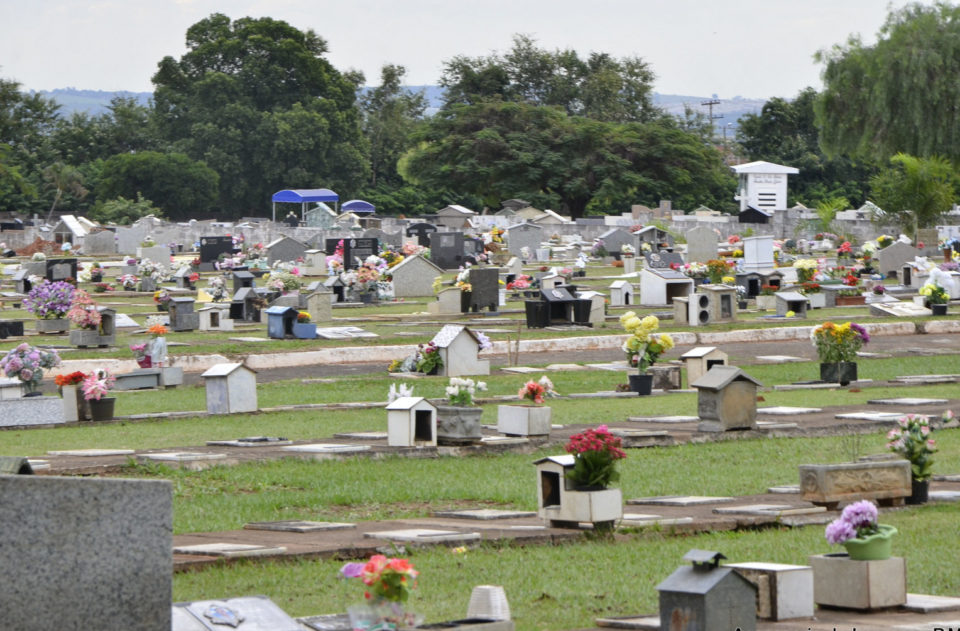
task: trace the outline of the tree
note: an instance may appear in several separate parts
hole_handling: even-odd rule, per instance
[[[387,64],[381,69],[381,85],[369,90],[360,97],[360,109],[363,116],[362,129],[369,145],[370,165],[370,185],[375,188],[380,183],[398,185],[403,182],[396,170],[397,161],[410,147],[410,136],[426,110],[426,99],[423,93],[412,93],[402,88],[402,80],[406,72],[405,67]]]
[[[901,153],[890,158],[890,166],[871,179],[872,198],[885,212],[912,234],[916,229],[933,226],[941,215],[949,210],[953,205],[959,180],[955,169],[949,161],[941,157],[920,158]]]
[[[48,224],[56,207],[65,192],[74,196],[81,199],[87,195],[88,191],[83,185],[84,181],[83,175],[77,168],[59,161],[43,169],[43,177],[49,188],[55,191],[55,196],[46,218]]]
[[[353,187],[365,180],[368,169],[355,100],[356,84],[333,68],[323,56],[327,51],[326,42],[311,30],[301,31],[286,23],[268,18],[243,18],[235,21],[216,13],[187,29],[187,51],[179,61],[165,57],[155,75],[155,122],[162,137],[191,158],[203,161],[220,175],[219,202],[231,217],[266,208],[272,193],[282,188]]]
[[[445,89],[445,107],[449,108],[456,104],[474,104],[497,100],[518,102],[532,105],[559,106],[569,114],[613,122],[648,122],[664,115],[652,102],[652,86],[654,74],[646,62],[636,56],[617,60],[604,53],[592,53],[585,61],[573,50],[546,51],[537,47],[533,39],[524,35],[515,35],[513,48],[504,55],[492,54],[487,57],[473,58],[458,56],[445,63],[440,83]]]
[[[666,196],[687,201],[700,197],[710,197],[727,183],[731,196],[734,182],[716,151],[668,121],[620,124],[567,116],[560,108],[542,107],[521,103],[488,102],[475,105],[460,105],[438,113],[415,137],[419,144],[401,162],[401,174],[415,183],[438,187],[445,186],[481,197],[486,205],[494,206],[503,198],[522,196],[537,205],[552,207],[575,217],[582,217],[591,205],[598,210],[629,203],[652,202]]]
[[[854,160],[842,155],[829,157],[820,149],[820,132],[816,126],[814,105],[818,95],[812,87],[803,89],[792,101],[777,96],[767,101],[759,114],[747,114],[741,117],[737,133],[737,140],[749,160],[762,160],[799,168],[799,174],[790,178],[791,199],[801,201],[809,206],[814,206],[837,197],[845,197],[859,207],[865,200],[869,177],[877,172],[878,166],[871,161]]]
[[[956,79],[960,71],[960,7],[939,3],[929,6],[913,3],[889,14],[874,46],[866,46],[856,37],[851,37],[846,44],[818,54],[818,61],[825,64],[823,72],[824,91],[816,103],[823,147],[829,155],[844,153],[882,161],[899,152],[919,157],[943,156],[955,160],[960,158],[960,113],[955,105],[960,101],[960,83]]]
[[[209,215],[217,201],[219,176],[202,162],[193,161],[185,155],[176,153],[166,154],[150,151],[116,154],[104,162],[100,171],[100,178],[96,190],[98,198],[105,200],[123,196],[132,199],[140,195],[147,197],[171,219],[182,220]]]
[[[120,225],[129,225],[141,218],[150,215],[160,218],[164,216],[161,210],[155,207],[149,199],[144,198],[142,194],[138,194],[136,201],[122,197],[99,203],[91,210],[90,215],[93,220],[103,223],[114,223]]]

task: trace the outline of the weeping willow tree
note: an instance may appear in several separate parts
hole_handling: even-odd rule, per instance
[[[960,7],[939,3],[928,7],[915,3],[890,13],[873,46],[865,46],[856,35],[845,44],[817,54],[817,61],[826,64],[823,72],[824,90],[815,105],[822,146],[828,155],[842,154],[884,160],[899,152],[921,157],[940,155],[956,161],[960,155],[960,80]]]

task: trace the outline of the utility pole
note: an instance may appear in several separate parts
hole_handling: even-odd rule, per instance
[[[715,115],[713,113],[713,106],[722,103],[719,99],[712,98],[701,102],[701,106],[708,106],[708,118],[710,121],[711,126],[712,136],[715,136],[715,130],[713,126],[713,121],[717,119],[721,119],[725,117],[721,114]]]

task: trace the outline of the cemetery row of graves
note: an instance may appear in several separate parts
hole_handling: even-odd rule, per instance
[[[894,463],[878,489],[807,490],[800,465],[850,460],[849,434],[861,435],[865,454],[889,453],[887,433],[916,409],[940,445],[926,478],[957,472],[954,424],[958,355],[948,347],[957,333],[953,319],[933,314],[960,296],[956,263],[926,258],[892,239],[856,249],[824,238],[790,248],[766,236],[730,240],[698,254],[696,237],[680,248],[667,239],[625,242],[611,254],[604,244],[539,244],[515,255],[478,248],[441,232],[428,252],[418,242],[385,249],[375,240],[337,240],[321,250],[294,249],[272,262],[263,248],[223,238],[196,253],[147,252],[118,260],[54,257],[15,261],[0,315],[4,349],[19,355],[2,390],[3,422],[18,428],[0,433],[0,452],[43,472],[66,470],[77,450],[102,450],[103,495],[116,501],[119,521],[134,512],[171,523],[174,541],[144,530],[132,538],[144,552],[131,562],[160,567],[183,537],[291,521],[328,524],[413,520],[424,527],[439,511],[474,509],[526,513],[506,538],[464,524],[447,545],[421,547],[407,539],[380,538],[419,570],[418,588],[398,599],[429,621],[462,619],[475,584],[504,585],[517,628],[584,628],[597,618],[651,612],[672,611],[665,582],[673,568],[693,565],[749,599],[745,621],[813,616],[814,603],[846,605],[814,597],[814,582],[839,570],[807,568],[808,556],[824,554],[823,519],[839,505],[865,499],[896,507],[914,494],[914,461],[871,459],[871,467]],[[276,553],[261,539],[246,561],[218,553],[203,571],[174,575],[172,592],[152,570],[151,597],[136,606],[188,628],[218,606],[210,600],[264,592],[274,601],[272,616],[342,612],[359,598],[356,584],[336,578],[346,552],[319,554],[325,561]],[[943,553],[957,504],[935,504],[881,514],[902,530],[884,570],[896,577],[908,559],[910,592],[955,595],[960,578]],[[765,508],[762,533],[744,532],[748,519],[685,539],[684,521],[671,523],[657,503],[630,501],[673,496],[760,496],[774,486],[795,484],[791,506],[819,527],[790,527]],[[730,559],[806,566],[782,611],[757,609],[756,585],[705,555],[683,558],[690,548],[721,551]],[[742,332],[785,342],[778,359],[761,360],[750,346],[726,353],[707,335]],[[274,381],[269,373],[310,352],[327,353],[333,372]],[[562,360],[546,366],[518,345],[548,340]],[[618,360],[582,362],[574,349],[610,348]],[[336,364],[358,362],[383,366],[353,377],[337,373]],[[860,374],[824,374],[823,364],[854,364]],[[470,266],[441,263],[446,241]],[[349,549],[374,553],[378,537],[360,537]],[[140,499],[109,485],[118,473]],[[258,609],[240,600],[215,615]],[[771,581],[788,578],[777,569],[755,570]],[[895,596],[860,610],[900,605]],[[104,417],[93,413],[101,400],[113,400]],[[610,532],[605,539],[583,540],[583,532]],[[55,491],[71,498],[85,491],[65,486]]]

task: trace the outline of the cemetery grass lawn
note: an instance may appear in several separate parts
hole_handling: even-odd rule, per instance
[[[562,630],[592,628],[597,617],[655,614],[659,605],[656,586],[685,561],[681,557],[692,548],[720,551],[732,562],[759,561],[806,565],[810,555],[835,551],[823,538],[823,525],[804,528],[712,533],[690,536],[674,536],[653,530],[637,534],[617,536],[615,541],[591,541],[561,545],[518,547],[506,545],[481,545],[460,555],[443,546],[409,550],[404,554],[420,573],[418,586],[409,603],[411,609],[423,614],[427,623],[464,618],[472,588],[479,584],[503,585],[518,631]],[[361,582],[336,578],[344,560],[299,560],[288,562],[246,561],[196,572],[176,573],[173,580],[174,601],[224,598],[265,593],[293,617],[342,612],[363,600]],[[881,514],[881,521],[900,529],[893,542],[893,553],[908,559],[908,592],[952,596],[960,592],[960,568],[955,561],[956,525],[960,515],[960,505],[955,503],[920,507]]]
[[[487,507],[536,510],[535,459],[564,452],[560,444],[529,454],[503,454],[471,457],[407,458],[390,456],[376,459],[362,457],[315,461],[296,458],[218,467],[192,472],[155,465],[132,466],[124,476],[168,478],[174,482],[174,532],[206,532],[239,529],[247,522],[292,519],[346,521],[423,517],[437,510],[470,507]],[[798,465],[849,462],[859,455],[886,453],[885,431],[856,436],[743,440],[630,450],[619,466],[624,499],[664,495],[745,495],[765,493],[770,486],[798,483]],[[933,465],[934,475],[960,472],[960,429],[936,431],[939,450]]]

